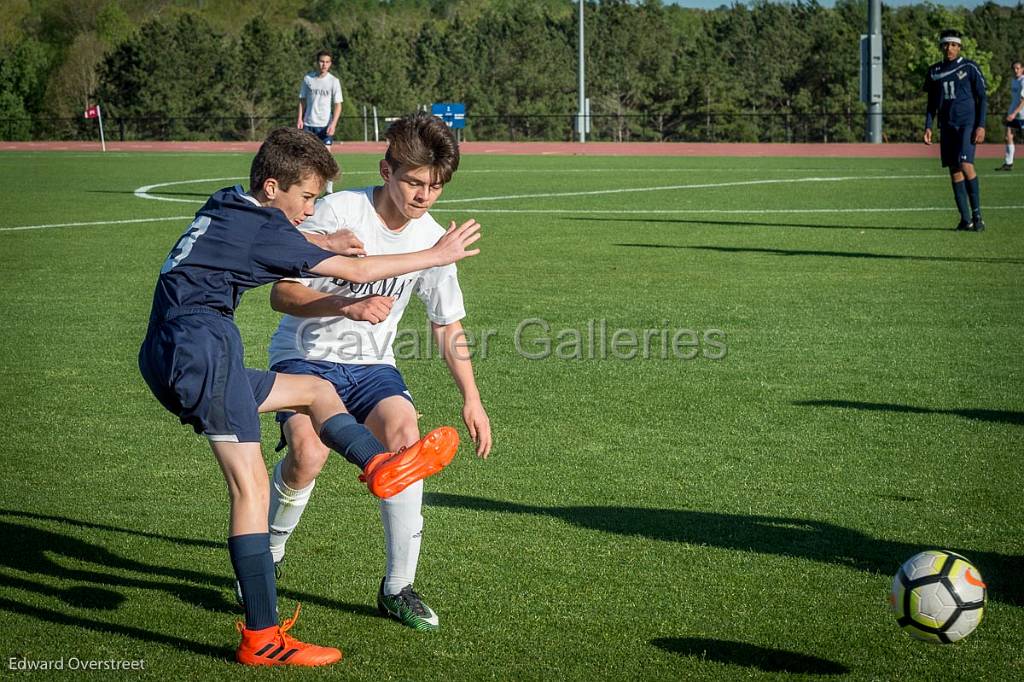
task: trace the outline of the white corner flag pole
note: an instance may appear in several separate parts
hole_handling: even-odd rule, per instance
[[[97,104],[96,108],[100,134],[101,140],[101,148],[104,153],[106,151],[102,116],[101,107]]]

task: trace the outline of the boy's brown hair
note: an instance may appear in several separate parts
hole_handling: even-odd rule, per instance
[[[417,112],[403,117],[392,123],[386,131],[386,138],[389,143],[385,155],[385,160],[394,172],[400,167],[412,168],[431,167],[431,181],[443,184],[448,183],[459,166],[460,154],[458,144],[452,132],[441,119],[425,112]]]
[[[250,170],[250,192],[260,191],[266,179],[275,178],[283,190],[287,190],[294,184],[311,175],[319,177],[323,182],[335,179],[339,172],[338,164],[321,140],[311,133],[295,128],[283,127],[272,130],[260,147],[252,162]]]

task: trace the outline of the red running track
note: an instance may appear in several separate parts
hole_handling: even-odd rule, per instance
[[[463,154],[616,156],[746,157],[863,157],[912,158],[939,157],[938,145],[926,146],[922,143],[870,144],[861,143],[801,144],[767,143],[763,144],[725,143],[590,142],[585,143],[529,142],[464,142],[459,146]],[[107,150],[115,152],[219,152],[256,153],[259,142],[107,142]],[[0,142],[0,151],[70,151],[83,152],[100,151],[99,142]],[[384,142],[345,142],[334,146],[334,154],[357,153],[383,154]],[[979,145],[977,152],[979,158],[1001,158],[1004,150],[1002,143]]]

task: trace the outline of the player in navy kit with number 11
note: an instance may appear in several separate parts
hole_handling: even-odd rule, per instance
[[[980,193],[974,163],[976,145],[984,142],[987,99],[985,79],[976,63],[961,56],[962,37],[957,30],[943,30],[938,46],[944,55],[944,60],[929,67],[924,88],[928,95],[923,141],[927,145],[932,145],[932,122],[937,119],[940,126],[940,151],[943,167],[948,168],[952,183],[954,198],[961,218],[955,230],[980,232],[986,228],[981,215]]]
[[[360,477],[378,497],[388,497],[439,470],[451,460],[458,446],[458,434],[448,426],[437,429],[406,450],[392,454],[346,411],[334,387],[319,378],[245,369],[241,338],[232,316],[246,290],[287,277],[329,276],[362,283],[447,264],[478,252],[466,248],[480,236],[474,220],[447,231],[432,248],[409,254],[384,257],[351,258],[336,254],[353,251],[351,235],[310,237],[294,229],[313,213],[313,205],[326,180],[337,175],[338,165],[315,135],[285,127],[272,131],[252,162],[249,194],[235,186],[213,194],[166,259],[156,286],[148,330],[139,355],[139,369],[151,390],[165,408],[206,436],[226,480],[230,499],[229,554],[245,600],[245,622],[235,659],[249,665],[324,665],[341,659],[340,650],[302,643],[286,634],[299,614],[279,625],[276,606],[276,586],[268,532],[269,479],[260,448],[259,413],[291,409],[310,415],[323,442],[363,470]]]

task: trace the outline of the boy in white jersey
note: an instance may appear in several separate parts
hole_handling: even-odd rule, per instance
[[[462,343],[463,299],[455,267],[446,265],[362,285],[331,278],[280,281],[272,289],[271,304],[285,315],[271,342],[270,355],[274,371],[313,374],[332,382],[350,411],[388,446],[397,449],[413,443],[419,438],[416,410],[402,376],[395,367],[392,343],[403,312],[413,292],[424,302],[436,340],[464,402],[462,415],[480,457],[488,457],[491,447],[490,424],[474,380],[472,364]],[[387,131],[388,148],[379,168],[384,185],[338,192],[325,197],[302,229],[327,234],[346,229],[353,231],[369,255],[407,253],[433,244],[445,231],[428,213],[459,165],[459,149],[453,134],[441,120],[424,112],[399,118]],[[438,618],[413,589],[423,523],[421,513],[423,486],[420,482],[380,504],[386,547],[386,571],[376,596],[380,611],[417,630],[437,630]],[[283,436],[289,446],[288,454],[274,469],[270,508],[271,548],[275,562],[283,559],[286,541],[299,520],[328,452],[304,414],[279,413]]]
[[[1024,64],[1020,61],[1015,61],[1011,66],[1014,75],[1010,85],[1011,96],[1010,105],[1005,120],[1005,152],[1003,165],[995,170],[1006,171],[1011,171],[1013,167],[1014,156],[1015,152],[1014,137],[1016,130],[1024,130]]]

